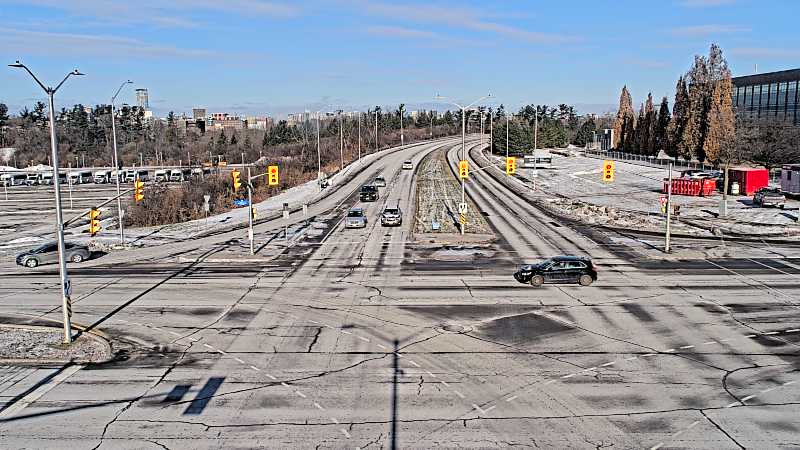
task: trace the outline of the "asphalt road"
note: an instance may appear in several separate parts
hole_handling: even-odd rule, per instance
[[[277,248],[269,261],[230,260],[230,253],[244,252],[242,230],[104,257],[83,266],[72,266],[75,322],[109,335],[115,344],[116,358],[108,363],[83,367],[6,365],[0,374],[0,439],[11,448],[491,448],[515,446],[537,448],[788,448],[800,446],[800,317],[800,248],[790,245],[678,240],[675,255],[664,256],[655,247],[656,238],[583,226],[553,217],[536,205],[540,195],[493,169],[472,173],[466,190],[498,236],[492,246],[433,248],[413,242],[410,234],[414,194],[413,171],[401,170],[401,163],[444,146],[453,160],[458,139],[399,150],[377,161],[309,209],[315,221],[292,244]],[[56,267],[25,270],[0,262],[0,316],[11,322],[59,320]],[[510,274],[520,263],[556,254],[589,255],[600,267],[600,278],[593,286],[550,285],[538,289],[516,283]],[[389,180],[377,203],[360,204],[356,195],[358,187],[379,173]],[[406,216],[402,227],[381,228],[378,217],[382,207],[399,203]],[[369,221],[367,229],[345,230],[342,220],[348,207],[365,206]],[[724,257],[683,260],[680,251],[697,246],[725,246]],[[257,226],[260,242],[278,236],[286,222],[279,220]],[[484,165],[474,151],[470,154],[472,169]]]

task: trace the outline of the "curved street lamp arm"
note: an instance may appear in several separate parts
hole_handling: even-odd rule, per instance
[[[76,69],[71,72],[67,74],[61,82],[53,89],[52,88],[52,93],[55,93],[66,81],[70,76],[74,75],[78,76],[79,75],[84,75],[81,73]]]
[[[112,97],[111,100],[111,104],[113,105],[117,96],[118,96],[121,91],[122,88],[127,84],[132,84],[132,81],[128,80],[121,84],[119,88],[116,92]]]
[[[9,64],[9,67],[22,68],[26,70],[29,74],[46,93],[50,93],[50,89],[43,85],[40,81],[27,66],[23,64],[18,61],[17,60],[15,64]]]

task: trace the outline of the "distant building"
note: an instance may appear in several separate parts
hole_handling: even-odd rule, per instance
[[[140,88],[135,90],[136,96],[137,106],[144,110],[149,110],[149,97],[148,90],[144,88]]]
[[[195,120],[205,120],[206,118],[206,109],[204,108],[193,108],[192,111],[192,118]]]
[[[614,137],[614,129],[602,129],[595,133],[594,137],[595,141],[593,147],[598,150],[604,151],[608,151],[613,149]]]
[[[785,122],[796,126],[800,125],[800,114],[797,109],[800,104],[800,69],[789,70],[736,77],[732,79],[733,85],[733,104],[739,116],[754,119],[769,119]]]
[[[250,116],[252,117],[248,117],[244,120],[245,126],[249,129],[254,129],[265,130],[270,127],[271,127],[272,123],[272,119],[269,117],[254,117]]]

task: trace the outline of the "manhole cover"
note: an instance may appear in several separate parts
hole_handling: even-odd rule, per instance
[[[461,334],[470,332],[472,329],[471,327],[467,327],[455,324],[445,324],[435,329],[443,333],[450,333]]]

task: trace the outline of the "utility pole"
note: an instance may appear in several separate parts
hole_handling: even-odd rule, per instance
[[[535,156],[535,151],[538,147],[538,110],[535,106],[534,111],[535,109],[535,116],[534,137],[534,158]]]
[[[667,209],[666,229],[665,236],[665,253],[670,253],[670,232],[671,212],[672,178],[672,161],[670,161],[668,167],[668,184],[667,201],[666,205]]]
[[[248,206],[249,209],[248,214],[248,233],[250,252],[251,255],[254,255],[254,241],[253,218],[252,191],[252,184],[251,171],[249,165],[247,168],[247,177],[248,181],[247,184]]]
[[[509,118],[507,113],[505,114],[506,122],[506,161],[508,161],[509,155]]]
[[[320,138],[320,114],[321,110],[316,112],[316,116],[317,130],[316,128],[317,140],[318,166],[318,173],[317,182],[321,192],[322,188],[322,182],[321,161]]]
[[[57,91],[71,75],[79,76],[84,75],[76,69],[66,75],[62,81],[54,88],[44,86],[32,72],[22,63],[16,60],[15,64],[9,64],[10,67],[25,69],[48,96],[50,137],[53,171],[53,179],[56,208],[56,229],[59,258],[59,270],[61,281],[62,304],[64,335],[63,343],[72,344],[71,323],[71,287],[66,266],[63,219],[61,207],[61,194],[60,190],[58,148],[56,134],[54,96]]]
[[[360,111],[358,114],[358,158],[359,164],[361,161],[361,145],[362,141],[361,136],[361,126],[362,114]]]
[[[400,117],[400,130],[401,146],[405,145],[404,144],[403,122],[403,109],[402,104],[399,109]]]
[[[375,113],[375,139],[376,153],[379,149],[378,128],[378,110],[376,106]]]
[[[340,142],[340,171],[344,170],[343,169],[343,129],[342,112],[340,109],[339,114],[339,120]]]
[[[433,111],[430,111],[430,139],[433,139],[433,132],[432,127],[433,129],[433,124],[434,118]]]
[[[115,180],[117,193],[118,219],[118,223],[120,239],[120,243],[124,245],[124,229],[123,212],[121,202],[120,172],[121,168],[118,160],[117,141],[115,125],[115,108],[114,106],[116,98],[126,84],[132,84],[132,81],[128,80],[121,84],[119,88],[112,98],[111,101],[111,116],[112,126],[113,148],[113,156],[114,172],[116,172]]]
[[[493,125],[494,117],[491,108],[489,109],[490,129],[490,143],[489,141],[490,149],[490,154],[492,153],[491,149],[493,149]]]

